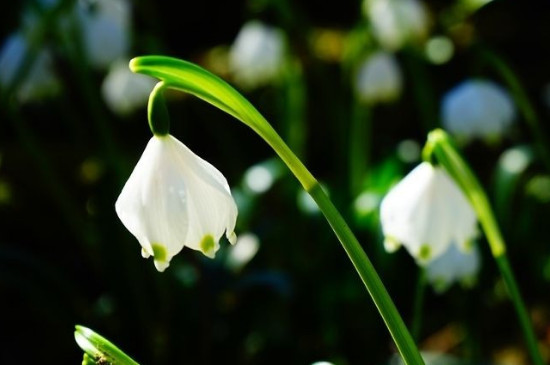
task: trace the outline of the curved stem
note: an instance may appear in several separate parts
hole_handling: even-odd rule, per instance
[[[336,208],[322,189],[318,182],[315,186],[308,190],[308,192],[316,202],[321,210],[344,248],[372,298],[403,358],[406,364],[424,364],[414,341],[376,271],[361,246],[357,239]]]
[[[537,151],[546,168],[550,170],[550,150],[548,146],[550,146],[546,131],[544,129],[534,107],[530,101],[524,88],[512,68],[498,55],[494,52],[483,48],[481,52],[485,60],[491,64],[501,76],[507,84],[522,115],[531,131]]]
[[[424,363],[416,346],[409,332],[376,271],[364,251],[339,212],[322,189],[320,185],[309,171],[286,144],[262,115],[240,94],[223,80],[196,65],[185,61],[167,57],[157,56],[145,56],[133,59],[130,63],[130,68],[135,72],[143,73],[160,79],[168,87],[190,93],[208,102],[233,116],[251,128],[270,145],[297,178],[307,192],[313,197],[335,233],[366,287],[380,313],[406,364],[420,365]]]
[[[449,136],[443,130],[433,130],[428,136],[428,140],[424,152],[424,158],[429,158],[429,154],[433,153],[437,157],[437,161],[443,166],[460,186],[475,210],[485,234],[493,256],[501,273],[518,316],[528,349],[535,365],[545,365],[538,347],[536,336],[524,302],[506,254],[506,246],[485,192],[471,170],[453,145]]]

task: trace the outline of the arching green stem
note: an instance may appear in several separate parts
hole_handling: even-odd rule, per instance
[[[406,364],[424,364],[415,344],[401,317],[373,266],[356,238],[336,208],[316,180],[280,137],[267,121],[246,99],[227,83],[216,76],[194,64],[174,58],[159,56],[144,56],[133,59],[129,64],[132,71],[141,73],[155,77],[163,81],[165,86],[192,94],[206,101],[233,116],[251,128],[271,146],[293,173],[305,189],[317,203],[340,241],[376,305],[392,336]]]
[[[423,158],[430,162],[435,155],[438,163],[444,167],[459,185],[471,203],[476,212],[491,249],[492,254],[495,259],[516,310],[525,339],[534,364],[540,365],[544,364],[537,342],[533,327],[506,254],[506,246],[485,192],[469,167],[454,146],[450,137],[443,130],[437,129],[429,133],[427,142],[423,152]]]

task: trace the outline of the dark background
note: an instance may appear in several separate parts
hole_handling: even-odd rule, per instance
[[[321,359],[339,364],[385,364],[394,349],[388,333],[356,273],[322,216],[303,213],[295,203],[300,185],[287,173],[265,194],[248,198],[249,208],[240,213],[236,232],[253,231],[261,240],[260,252],[240,273],[231,273],[223,264],[227,241],[215,261],[184,248],[164,274],[157,273],[151,262],[141,259],[138,242],[125,229],[114,212],[114,202],[150,136],[144,108],[122,118],[110,112],[98,92],[105,73],[91,70],[85,87],[61,47],[55,48],[56,68],[63,84],[61,96],[23,105],[12,100],[0,109],[0,182],[6,193],[0,204],[0,308],[0,364],[73,364],[81,362],[82,352],[73,340],[73,326],[80,323],[106,336],[142,364],[310,364]],[[362,19],[359,1],[322,2],[290,1],[291,16],[282,17],[267,1],[195,1],[176,4],[148,1],[134,1],[132,56],[157,53],[203,63],[211,47],[230,45],[244,21],[258,18],[287,30],[294,50],[302,62],[307,90],[306,118],[309,132],[304,157],[307,166],[324,182],[373,261],[405,321],[410,324],[418,269],[404,249],[390,256],[384,252],[376,214],[357,218],[352,209],[353,198],[347,191],[347,137],[351,88],[343,78],[341,65],[315,56],[307,38],[316,29],[350,30]],[[540,118],[542,133],[548,134],[549,107],[543,102],[543,89],[550,81],[550,5],[546,1],[494,1],[464,21],[473,29],[475,41],[457,49],[452,61],[440,66],[423,63],[428,83],[421,85],[435,96],[432,112],[436,121],[439,97],[457,83],[475,74],[504,82],[497,72],[480,62],[479,47],[488,47],[505,59],[521,81]],[[518,364],[527,363],[522,337],[511,303],[507,299],[484,238],[478,240],[484,258],[477,287],[468,290],[456,285],[442,296],[426,289],[420,340],[422,348],[450,352],[473,364],[497,363],[504,356]],[[529,193],[527,186],[534,176],[548,176],[549,172],[536,156],[526,172],[517,178],[517,185],[502,201],[507,202],[497,213],[509,246],[509,256],[533,319],[543,351],[550,352],[550,286],[549,200]],[[273,152],[250,130],[223,113],[194,98],[179,96],[168,103],[175,136],[223,172],[232,187],[240,187],[246,168],[273,156]],[[379,178],[377,167],[391,165],[396,178],[415,166],[397,160],[394,148],[405,138],[423,144],[427,131],[414,94],[415,71],[404,66],[405,89],[399,102],[374,109],[371,179]],[[494,201],[497,190],[497,158],[511,145],[533,146],[535,138],[520,114],[513,131],[496,145],[478,141],[464,147],[464,154]],[[244,93],[279,130],[276,88],[268,86]],[[3,3],[0,25],[0,41],[18,28],[26,2]],[[435,20],[451,6],[451,2],[426,1]],[[411,54],[402,50],[396,56],[407,66]],[[443,25],[435,21],[431,33],[444,33]],[[86,165],[94,170],[93,178],[85,178]],[[55,45],[54,34],[44,38]]]

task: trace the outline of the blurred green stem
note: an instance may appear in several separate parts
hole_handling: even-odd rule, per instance
[[[350,187],[353,198],[357,197],[361,191],[363,182],[367,174],[370,157],[370,148],[372,132],[371,111],[368,105],[361,103],[355,96],[352,108],[351,125],[349,136],[349,151]]]
[[[450,137],[443,130],[437,129],[428,134],[428,139],[422,155],[429,162],[435,154],[438,163],[444,167],[463,190],[476,212],[490,247],[492,254],[495,259],[515,308],[526,342],[534,364],[539,365],[545,365],[537,343],[537,339],[529,315],[507,257],[505,243],[486,195],[480,184],[467,164],[454,146]]]
[[[19,114],[15,106],[10,102],[6,102],[2,104],[7,114],[7,119],[11,121],[14,128],[22,145],[27,151],[30,157],[35,164],[39,176],[39,180],[44,184],[52,199],[59,209],[66,222],[78,241],[83,243],[88,246],[92,244],[94,238],[91,234],[92,232],[89,227],[81,217],[82,215],[78,207],[73,204],[74,199],[69,194],[63,183],[55,173],[50,162],[39,145],[33,133],[28,127],[26,122]]]
[[[301,66],[297,60],[289,59],[285,63],[285,67],[283,73],[282,98],[281,106],[283,118],[285,122],[286,126],[285,130],[289,146],[299,158],[304,158],[307,130],[305,113],[306,88],[303,78]]]
[[[508,86],[521,113],[531,131],[538,154],[548,170],[550,170],[550,146],[547,133],[542,127],[540,119],[535,110],[524,88],[515,73],[511,68],[504,60],[504,59],[494,52],[484,48],[481,51],[482,56],[488,63],[494,67],[504,80]]]
[[[411,333],[415,341],[418,342],[420,338],[421,329],[423,318],[423,309],[426,291],[427,283],[426,271],[424,267],[419,267],[417,282],[415,290],[415,294],[413,310],[413,314],[411,328]]]
[[[438,100],[432,87],[433,83],[430,78],[425,66],[424,61],[417,53],[415,49],[410,48],[405,50],[405,60],[410,78],[411,76],[414,95],[425,131],[427,132],[438,126],[438,107],[436,103]]]
[[[211,73],[194,64],[174,58],[159,56],[144,56],[133,59],[130,63],[130,68],[134,71],[158,78],[168,87],[192,94],[208,102],[238,119],[252,129],[269,144],[290,169],[305,189],[317,203],[345,250],[375,303],[406,364],[420,365],[424,363],[416,346],[409,332],[381,280],[357,239],[353,234],[341,215],[317,181],[261,114],[240,94],[227,83]]]
[[[87,110],[94,124],[105,154],[105,158],[107,162],[111,167],[119,183],[123,184],[126,178],[126,167],[116,146],[112,130],[109,124],[109,119],[105,113],[103,104],[95,87],[84,47],[81,26],[76,20],[73,20],[71,32],[65,32],[61,33],[61,37],[66,37],[65,42],[65,47],[72,66],[76,82],[87,106]]]

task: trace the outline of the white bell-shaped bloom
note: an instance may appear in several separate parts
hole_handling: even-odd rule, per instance
[[[88,60],[93,67],[100,69],[106,69],[110,64],[116,60],[127,56],[130,46],[131,7],[128,0],[80,0],[77,9],[77,15],[81,23],[84,47]]]
[[[365,60],[361,66],[357,75],[356,90],[360,100],[369,104],[389,102],[393,101],[398,98],[401,92],[403,83],[401,71],[395,57],[390,53],[381,51],[372,55]]]
[[[385,237],[385,246],[387,251],[394,251],[402,244],[416,260],[420,265],[424,265],[438,257],[446,251],[451,244],[457,244],[459,248],[466,250],[469,242],[477,235],[477,220],[475,212],[460,189],[443,168],[434,166],[427,162],[423,162],[413,170],[402,180],[388,192],[382,201],[380,209],[382,230]]]
[[[113,63],[109,71],[102,84],[102,94],[105,101],[111,110],[120,115],[128,114],[138,108],[146,105],[150,94],[154,87],[157,81],[151,77],[141,74],[133,73],[128,66],[128,60],[123,59]]]
[[[425,7],[422,3],[416,0],[364,0],[363,5],[363,9],[372,26],[374,35],[380,44],[387,49],[394,51],[400,49],[407,42],[421,40],[427,36],[429,25],[429,17]]]
[[[117,214],[125,226],[138,240],[142,247],[143,257],[153,256],[156,269],[164,272],[172,257],[182,250],[185,246],[202,252],[207,256],[213,258],[219,247],[219,241],[224,233],[231,243],[235,243],[236,239],[234,232],[237,214],[237,208],[225,178],[216,168],[196,155],[183,144],[171,135],[153,136],[123,189],[115,205]]]
[[[443,98],[441,115],[444,128],[459,138],[492,138],[501,136],[512,123],[516,114],[514,103],[507,91],[492,81],[478,79],[472,79],[463,82],[448,92]]]
[[[47,48],[41,47],[36,55],[33,63],[18,87],[16,94],[19,101],[26,102],[38,99],[55,93],[59,88],[59,81],[54,72],[53,58]],[[12,83],[29,49],[28,41],[22,33],[18,32],[13,34],[7,38],[0,52],[0,83],[4,88]]]
[[[283,32],[279,29],[262,23],[258,21],[251,21],[243,25],[230,49],[229,56],[229,66],[234,75],[236,81],[247,87],[255,87],[266,83],[274,79],[281,71],[283,62],[285,45]]]
[[[429,263],[426,269],[427,278],[437,292],[441,293],[445,291],[455,282],[460,282],[465,285],[469,285],[473,284],[480,267],[480,255],[476,245],[465,251],[461,250],[455,245],[451,245],[447,251],[437,258]]]

